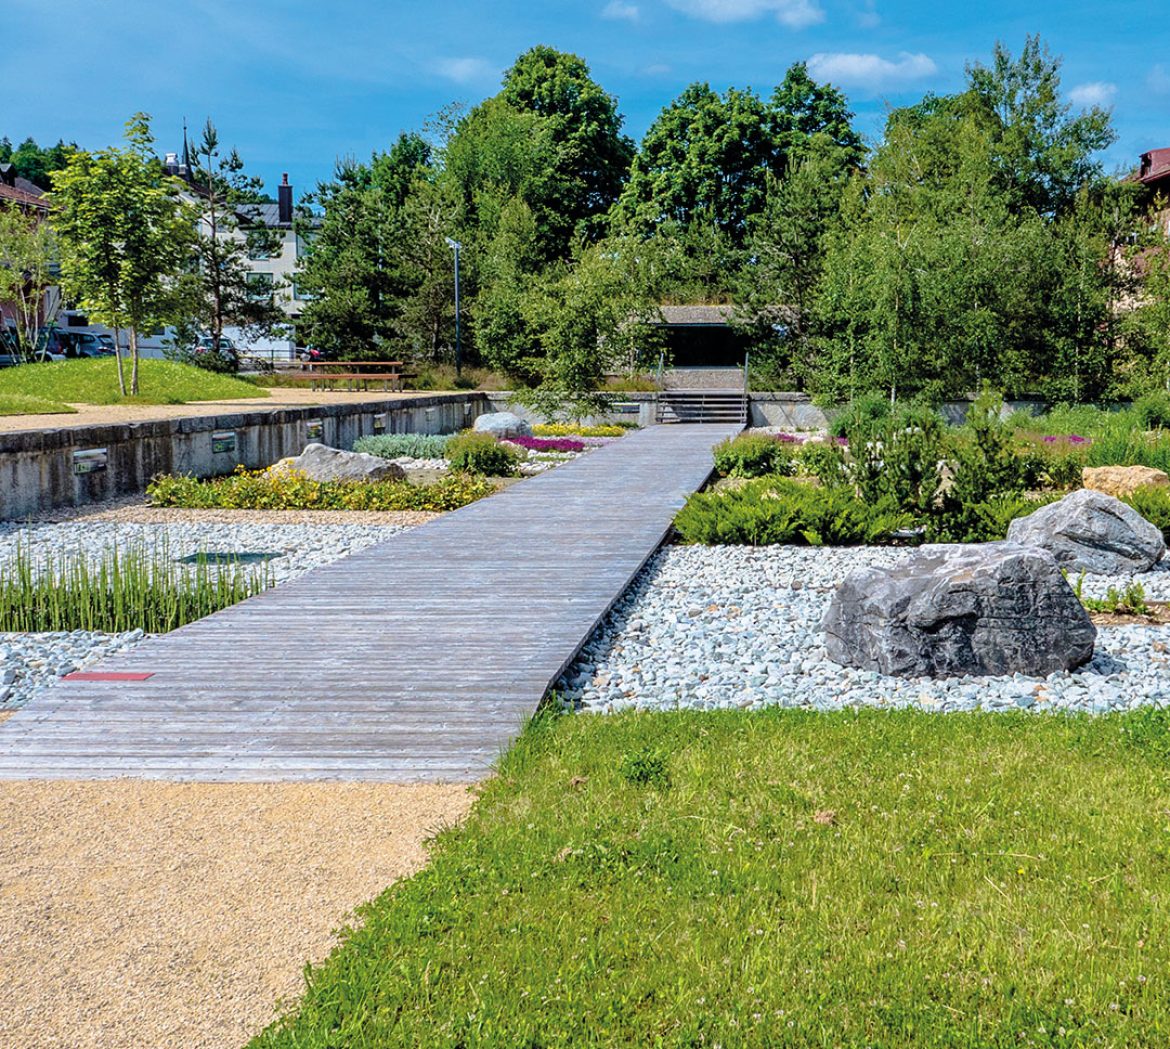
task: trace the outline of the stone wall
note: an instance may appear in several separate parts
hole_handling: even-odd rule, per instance
[[[347,449],[361,436],[379,433],[451,433],[471,425],[477,416],[492,409],[483,393],[460,393],[278,410],[193,417],[126,424],[67,427],[0,433],[0,518],[10,520],[63,506],[80,505],[143,492],[152,476],[162,473],[183,473],[204,477],[231,473],[238,465],[257,470],[285,457],[299,454],[308,443],[316,442]]]

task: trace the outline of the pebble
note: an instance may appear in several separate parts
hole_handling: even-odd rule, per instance
[[[165,546],[173,560],[198,552],[260,552],[278,555],[266,563],[274,584],[284,583],[306,572],[366,548],[407,529],[401,526],[371,525],[315,525],[198,523],[146,524],[103,522],[99,525],[69,522],[37,525],[0,523],[0,572],[11,563],[19,546],[36,565],[83,555],[99,561],[107,550],[134,548],[145,542],[155,549]],[[63,633],[0,633],[0,711],[22,706],[56,679],[135,646],[145,635],[141,629],[119,634],[78,631]]]
[[[833,591],[848,572],[864,566],[890,567],[907,554],[903,548],[718,547],[673,546],[656,554],[587,642],[555,688],[566,708],[595,712],[615,712],[633,705],[647,710],[795,707],[822,710],[916,707],[934,711],[1008,710],[1105,712],[1145,705],[1170,705],[1170,628],[1139,625],[1100,627],[1093,661],[1073,673],[1059,672],[1040,679],[1024,676],[902,679],[840,666],[827,659],[819,626]],[[1170,565],[1128,578],[1085,576],[1083,594],[1099,597],[1134,580],[1143,583],[1148,600],[1170,601]]]

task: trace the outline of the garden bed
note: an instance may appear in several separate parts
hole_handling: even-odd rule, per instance
[[[1101,626],[1094,661],[1077,671],[1033,678],[1023,676],[903,679],[840,666],[827,658],[819,625],[833,593],[846,574],[864,566],[893,567],[907,552],[896,548],[724,547],[674,546],[659,552],[598,628],[554,691],[564,705],[585,711],[762,709],[777,706],[829,711],[861,707],[892,708],[913,707],[936,712],[1013,710],[1103,712],[1170,703],[1170,635],[1159,626],[1128,620]],[[1153,571],[1130,577],[1085,576],[1082,586],[1085,597],[1104,598],[1111,587],[1121,591],[1133,582],[1141,584],[1149,602],[1170,602],[1170,565],[1162,563]]]

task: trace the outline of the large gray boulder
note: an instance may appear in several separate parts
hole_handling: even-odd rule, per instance
[[[489,433],[499,438],[507,438],[519,436],[531,436],[532,429],[528,422],[510,412],[498,412],[481,415],[476,419],[473,427],[476,432],[484,432]]]
[[[294,470],[304,474],[312,481],[367,481],[402,480],[406,475],[401,465],[384,458],[366,453],[339,450],[317,443],[307,445],[299,456],[282,459],[272,466],[270,470]]]
[[[1165,552],[1165,542],[1161,531],[1131,507],[1114,497],[1101,492],[1082,489],[1010,523],[1008,541],[1041,548],[1049,552],[1062,567],[1072,571],[1116,575],[1147,571],[1160,560]]]
[[[1081,666],[1093,656],[1096,629],[1053,557],[1041,549],[1009,543],[924,546],[891,569],[867,568],[848,575],[834,596],[822,624],[828,656],[839,664],[904,677],[1020,674],[1040,676]]]

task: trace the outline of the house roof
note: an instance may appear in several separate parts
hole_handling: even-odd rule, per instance
[[[266,202],[237,205],[236,212],[242,222],[252,225],[258,225],[273,229],[293,229],[294,222],[281,222],[279,215],[279,204],[275,202]],[[300,221],[306,222],[311,226],[319,225],[320,220],[318,216],[311,216],[307,218],[300,216]]]
[[[1170,148],[1160,148],[1143,153],[1137,179],[1144,184],[1150,184],[1160,182],[1170,177]]]
[[[661,323],[666,326],[728,326],[734,310],[734,306],[726,305],[665,305],[658,307],[662,318]]]
[[[7,201],[27,207],[32,207],[45,211],[49,210],[49,203],[42,191],[38,190],[34,193],[22,188],[5,184],[0,181],[0,201]]]

